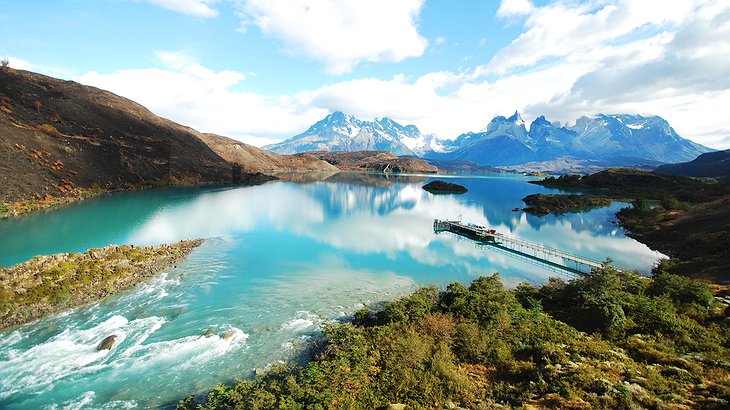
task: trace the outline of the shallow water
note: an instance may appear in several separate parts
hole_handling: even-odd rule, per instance
[[[448,233],[433,234],[433,218],[465,220],[494,228],[503,233],[598,260],[611,256],[617,266],[648,271],[661,255],[627,237],[612,221],[621,204],[585,213],[537,218],[511,209],[522,206],[521,197],[533,193],[550,191],[517,176],[454,177],[449,180],[469,187],[469,193],[456,196],[434,196],[420,189],[428,177],[390,178],[360,175],[339,177],[340,182],[289,183],[276,182],[254,187],[211,187],[188,189],[164,189],[122,194],[90,200],[78,205],[0,223],[0,265],[10,265],[40,254],[83,250],[115,243],[155,244],[199,237],[208,239],[185,262],[141,286],[111,298],[0,333],[0,408],[139,408],[171,406],[189,393],[206,391],[219,382],[253,375],[254,369],[294,358],[327,320],[347,318],[359,306],[401,296],[424,284],[463,282],[498,271],[507,287],[523,281],[542,283],[550,276],[565,275],[509,254],[481,247]],[[96,352],[96,344],[111,333],[119,337],[111,351]],[[230,339],[220,337],[226,331],[234,331]]]

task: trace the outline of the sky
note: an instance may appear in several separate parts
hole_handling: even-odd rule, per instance
[[[730,4],[727,0],[500,0],[0,0],[0,58],[8,58],[11,66],[99,87],[139,102],[157,114],[201,131],[222,134],[260,147],[299,134],[333,111],[342,111],[365,120],[389,117],[400,123],[417,125],[421,132],[452,140],[462,133],[483,130],[494,116],[520,112],[528,123],[543,114],[549,120],[569,124],[582,115],[625,113],[658,115],[666,119],[681,136],[716,149],[730,149]]]

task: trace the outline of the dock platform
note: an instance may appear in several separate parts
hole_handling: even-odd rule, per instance
[[[482,245],[492,245],[505,250],[511,250],[526,256],[540,260],[550,265],[561,267],[570,272],[584,275],[590,273],[593,268],[599,268],[603,266],[601,262],[591,259],[552,248],[533,242],[509,236],[483,226],[476,224],[450,220],[441,220],[435,219],[433,227],[435,233],[448,232],[473,240]]]

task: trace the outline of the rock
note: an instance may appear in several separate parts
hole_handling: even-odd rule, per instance
[[[209,328],[204,332],[204,336],[207,337],[211,336],[215,333],[214,329],[210,328]]]
[[[404,410],[408,407],[404,404],[403,404],[397,403],[399,404],[389,404],[387,408],[389,410]]]
[[[433,194],[463,194],[469,190],[463,186],[456,184],[438,180],[433,180],[421,188]]]
[[[236,332],[232,330],[229,330],[224,332],[220,334],[221,339],[226,340],[233,338],[235,336]]]
[[[519,212],[521,209],[517,207],[516,207],[511,210],[514,212]]]
[[[93,250],[89,250],[88,253],[91,259],[95,259],[94,260],[99,258],[99,256],[97,252]]]
[[[116,341],[117,337],[116,335],[110,335],[101,341],[97,347],[97,351],[105,350],[109,350],[112,348]]]

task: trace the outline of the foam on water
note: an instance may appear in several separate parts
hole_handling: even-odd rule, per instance
[[[293,318],[286,322],[281,325],[280,331],[294,332],[296,333],[304,331],[315,327],[315,324],[319,325],[321,321],[320,317],[311,313],[307,311],[298,311],[295,318]]]
[[[15,330],[6,335],[0,339],[0,352],[1,352],[23,340],[27,336],[17,330]]]
[[[162,319],[155,317],[135,320],[131,322],[121,315],[114,315],[92,328],[84,329],[71,325],[43,343],[33,346],[28,349],[8,349],[5,357],[0,363],[0,399],[23,390],[36,390],[63,378],[96,371],[110,365],[107,356],[115,356],[116,351],[122,348],[128,338],[136,344],[140,343],[161,326]],[[103,339],[113,334],[117,336],[116,344],[109,350],[97,351],[96,347]]]
[[[205,336],[201,335],[189,336],[178,339],[147,344],[138,344],[124,352],[122,357],[128,359],[123,363],[131,365],[124,371],[131,370],[137,372],[147,368],[156,368],[163,365],[169,371],[179,371],[203,364],[215,357],[223,355],[232,350],[243,346],[249,335],[237,328],[232,328],[228,331],[233,332],[233,336],[226,339],[219,335]]]
[[[80,397],[67,401],[62,404],[61,408],[65,410],[79,410],[93,403],[94,399],[96,395],[94,391],[88,391],[83,393]],[[49,407],[52,409],[59,408],[55,405]]]

